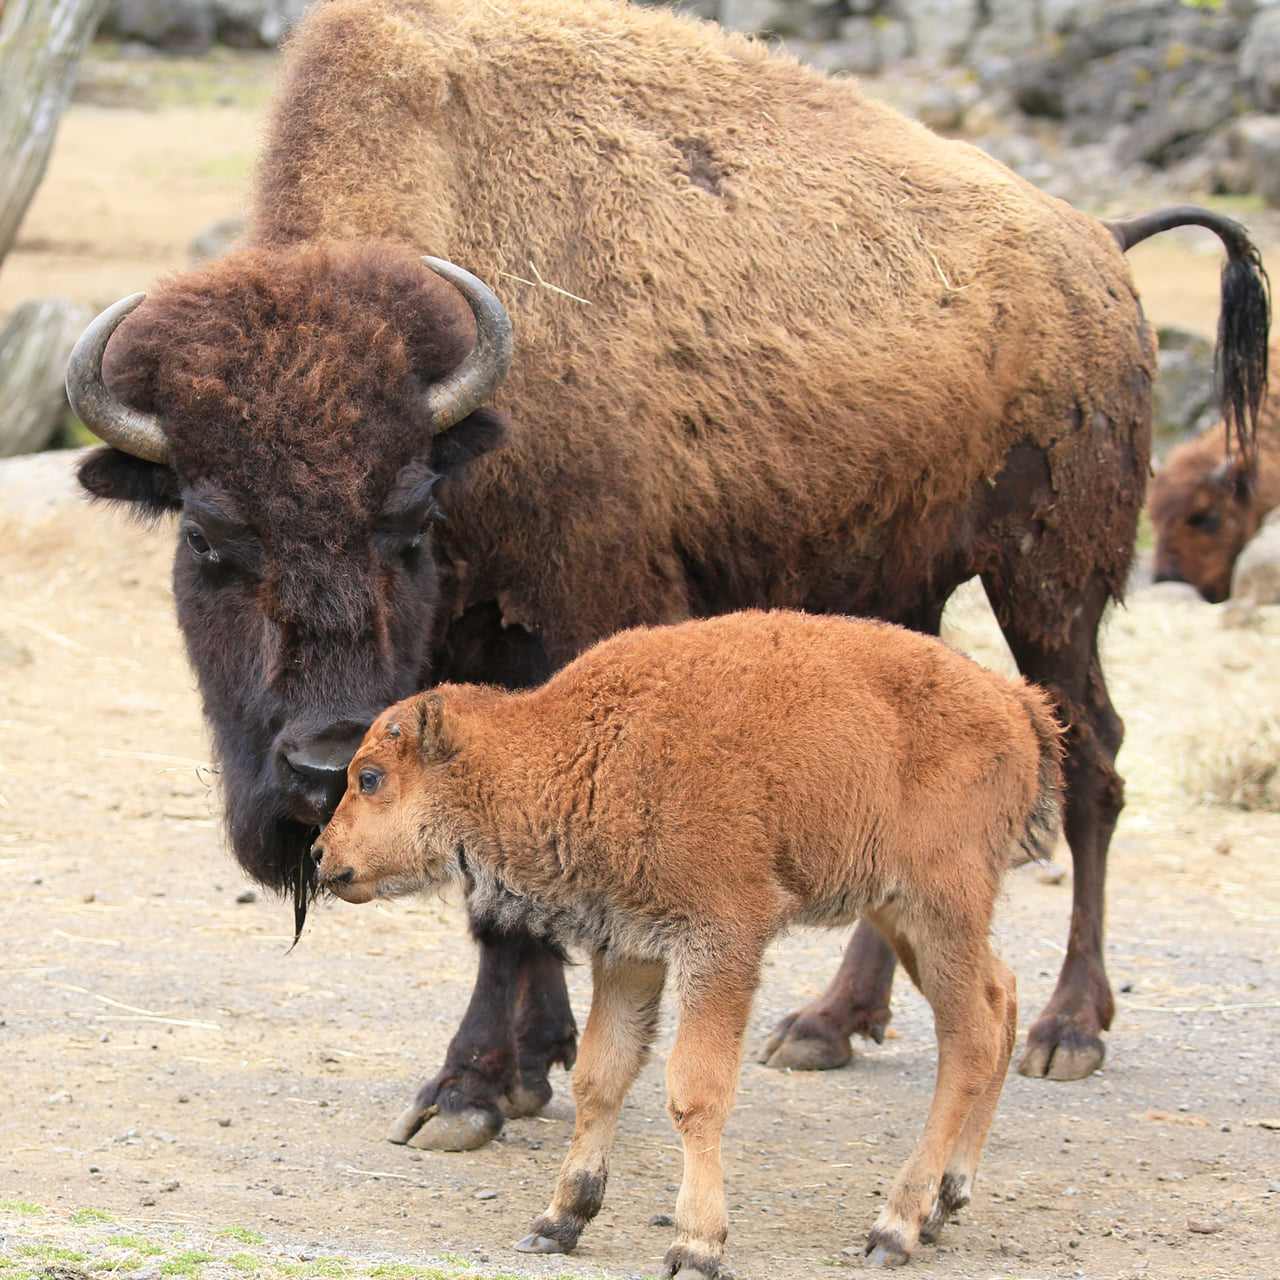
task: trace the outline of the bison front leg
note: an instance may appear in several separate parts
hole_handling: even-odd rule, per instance
[[[850,1061],[854,1053],[849,1039],[854,1033],[881,1044],[890,1016],[890,997],[896,961],[892,949],[872,924],[864,920],[857,925],[833,980],[819,999],[780,1021],[758,1057],[759,1062],[773,1069],[820,1070],[839,1068]]]
[[[387,1137],[393,1142],[431,1150],[473,1150],[490,1142],[501,1129],[505,1115],[526,1115],[541,1108],[552,1095],[547,1075],[554,1062],[572,1065],[577,1035],[559,958],[526,934],[503,935],[473,929],[479,946],[479,965],[476,983],[465,1015],[450,1044],[441,1071],[421,1086],[413,1102],[396,1120]]]

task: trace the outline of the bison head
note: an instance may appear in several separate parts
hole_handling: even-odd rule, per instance
[[[174,584],[179,624],[197,677],[222,776],[230,841],[240,863],[262,884],[296,891],[311,876],[310,844],[344,793],[347,764],[378,711],[428,682],[437,588],[429,535],[441,491],[475,456],[501,443],[504,420],[479,406],[501,382],[511,359],[511,328],[500,303],[478,280],[451,266],[387,245],[310,244],[246,249],[115,305],[89,327],[72,357],[67,387],[79,415],[112,446],[92,453],[80,467],[80,482],[95,497],[129,503],[142,517],[178,513]]]
[[[1156,538],[1155,573],[1156,581],[1184,581],[1194,586],[1206,600],[1217,604],[1229,596],[1233,566],[1243,547],[1259,528],[1260,518],[1250,469],[1238,458],[1224,457],[1222,439],[1214,432],[1177,447],[1152,480],[1147,507]]]

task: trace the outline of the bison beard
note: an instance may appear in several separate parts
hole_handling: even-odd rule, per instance
[[[1113,1004],[1101,948],[1106,853],[1124,793],[1113,765],[1123,729],[1106,693],[1096,639],[1102,613],[1123,592],[1147,475],[1154,346],[1119,247],[1187,219],[1209,225],[1227,243],[1225,404],[1250,419],[1265,373],[1266,287],[1254,248],[1231,220],[1188,209],[1108,227],[1035,190],[974,148],[947,141],[789,58],[662,10],[596,0],[329,0],[292,36],[245,247],[158,287],[96,349],[110,392],[87,400],[126,450],[94,455],[81,473],[90,491],[149,510],[181,510],[182,623],[223,760],[235,852],[265,882],[295,892],[299,847],[335,801],[344,749],[378,708],[430,680],[530,685],[615,630],[756,606],[871,615],[934,633],[955,586],[979,575],[1022,674],[1050,689],[1067,726],[1065,829],[1074,866],[1072,924],[1058,988],[1028,1035],[1023,1072],[1073,1079],[1100,1065]],[[395,1125],[392,1137],[426,1146],[475,1146],[495,1133],[501,1096],[519,1113],[546,1097],[548,1065],[572,1057],[574,1028],[559,962],[527,938],[481,931],[478,986],[442,1070]],[[833,989],[780,1032],[774,1065],[815,1066],[848,1060],[850,1031],[882,1032],[894,962],[886,942],[864,922]],[[471,366],[477,323],[458,294],[419,263],[420,252],[445,253],[503,291],[521,352],[495,399],[510,423],[482,411],[447,421],[427,408],[427,392]],[[298,580],[301,563],[322,567],[323,590]],[[93,383],[94,358],[70,380]]]

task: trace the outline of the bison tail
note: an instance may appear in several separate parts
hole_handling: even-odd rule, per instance
[[[1215,232],[1223,242],[1228,256],[1222,275],[1218,338],[1215,356],[1215,387],[1226,430],[1226,453],[1231,456],[1233,436],[1251,486],[1255,483],[1257,472],[1256,422],[1267,389],[1270,312],[1270,284],[1258,250],[1242,225],[1231,218],[1194,205],[1174,205],[1125,219],[1104,222],[1123,252],[1151,236],[1177,226],[1197,224]]]
[[[1040,688],[1020,681],[1017,691],[1037,740],[1039,758],[1036,797],[1016,837],[1011,853],[1010,865],[1020,865],[1029,861],[1043,862],[1051,860],[1060,828],[1063,781],[1061,762],[1064,754],[1063,731],[1052,710],[1049,698]]]

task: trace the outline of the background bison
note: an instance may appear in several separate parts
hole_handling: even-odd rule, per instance
[[[1245,545],[1257,532],[1265,516],[1280,503],[1280,390],[1272,390],[1259,413],[1256,468],[1249,468],[1238,451],[1231,451],[1221,423],[1174,447],[1153,478],[1147,504],[1156,539],[1154,572],[1157,580],[1190,582],[1209,602],[1221,602],[1230,594],[1233,565]]]
[[[953,587],[979,573],[1022,671],[1050,688],[1069,724],[1067,833],[1076,869],[1073,921],[1060,986],[1030,1033],[1024,1071],[1074,1077],[1097,1067],[1113,1004],[1100,953],[1105,854],[1122,795],[1113,764],[1121,733],[1097,661],[1097,621],[1124,584],[1146,475],[1152,348],[1115,234],[1029,187],[973,148],[943,140],[790,60],[663,13],[598,4],[357,5],[340,0],[317,11],[293,44],[259,182],[249,246],[220,263],[165,284],[121,325],[103,360],[112,394],[91,413],[101,431],[124,443],[138,422],[164,463],[102,452],[82,472],[91,493],[183,514],[177,573],[179,611],[221,755],[236,856],[267,884],[305,889],[308,848],[331,787],[373,706],[432,678],[533,684],[593,640],[619,627],[761,604],[871,614],[934,631]],[[481,932],[481,979],[444,1067],[395,1126],[395,1138],[445,1146],[483,1142],[500,1127],[499,1098],[518,1113],[546,1101],[548,1064],[572,1058],[574,1029],[557,960],[527,938]],[[465,305],[415,261],[423,250],[460,262],[501,289],[519,337],[513,372],[494,402],[437,433],[426,387],[443,383],[471,333]],[[1228,343],[1233,415],[1260,393],[1266,309],[1247,239],[1220,219],[1232,255],[1226,316],[1245,330]],[[892,969],[886,944],[865,927],[855,948],[873,977],[851,1019],[880,1016]],[[802,1017],[789,1033],[801,1046],[822,1032]]]

